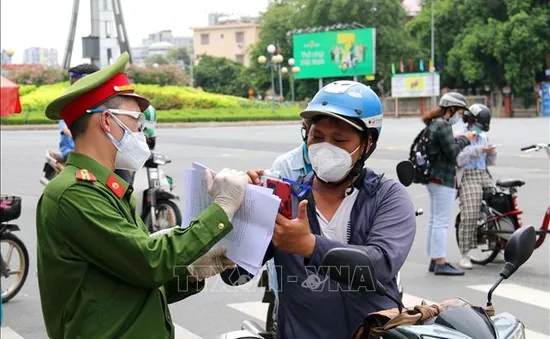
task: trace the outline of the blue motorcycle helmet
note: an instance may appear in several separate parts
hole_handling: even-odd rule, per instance
[[[350,125],[365,135],[370,136],[372,142],[369,148],[365,150],[348,175],[339,182],[333,184],[338,185],[362,173],[365,161],[374,152],[381,133],[383,116],[383,109],[381,101],[377,95],[370,87],[358,82],[352,81],[344,80],[330,83],[321,89],[308,104],[304,110],[300,114],[302,118],[310,120],[318,116],[326,116],[341,120]]]
[[[301,117],[305,119],[311,119],[316,116],[323,115],[342,120],[362,132],[369,132],[372,138],[373,143],[376,143],[380,136],[382,127],[383,111],[382,104],[379,98],[376,94],[370,87],[358,82],[352,81],[336,81],[327,85],[320,90],[308,104],[306,108],[301,113]]]

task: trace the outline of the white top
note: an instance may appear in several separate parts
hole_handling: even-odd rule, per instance
[[[317,215],[322,235],[329,239],[343,243],[348,243],[349,238],[350,222],[351,212],[358,195],[358,190],[354,189],[351,195],[346,195],[336,212],[330,221],[327,220],[317,208]]]

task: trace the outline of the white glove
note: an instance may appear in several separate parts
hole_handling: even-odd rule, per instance
[[[209,277],[213,276],[226,270],[226,269],[233,268],[237,267],[232,261],[225,256],[225,249],[224,245],[211,250],[195,261],[195,262],[188,266],[188,271],[191,276],[197,281],[201,281]]]
[[[209,193],[210,196],[214,203],[220,206],[225,212],[230,220],[232,220],[234,214],[240,207],[244,199],[245,190],[246,186],[249,182],[249,176],[245,173],[240,171],[224,169],[213,178],[209,170],[205,171],[206,181]]]

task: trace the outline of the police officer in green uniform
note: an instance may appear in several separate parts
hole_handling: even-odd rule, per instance
[[[213,178],[207,173],[207,184],[213,204],[185,229],[176,227],[160,234],[149,235],[146,226],[135,213],[135,200],[131,197],[132,187],[113,172],[116,167],[137,171],[149,156],[149,150],[143,135],[143,111],[150,105],[147,100],[136,94],[124,71],[129,57],[125,52],[116,63],[80,80],[70,87],[66,93],[49,104],[46,110],[47,117],[55,120],[64,119],[75,140],[75,151],[69,155],[65,169],[47,185],[38,203],[36,220],[37,230],[37,255],[38,277],[42,310],[48,335],[52,339],[67,338],[174,338],[175,332],[168,305],[197,293],[204,287],[204,279],[235,265],[225,257],[223,246],[210,249],[232,229],[231,219],[243,200],[248,177],[245,173],[224,169]]]

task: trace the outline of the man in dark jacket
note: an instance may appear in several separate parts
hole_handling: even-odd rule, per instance
[[[385,297],[361,290],[353,291],[327,278],[322,272],[323,258],[329,250],[342,247],[355,248],[367,253],[374,263],[378,280],[386,287],[391,295],[398,296],[396,274],[404,263],[413,243],[416,227],[414,206],[404,187],[395,181],[364,167],[365,161],[375,149],[381,130],[382,116],[382,107],[379,99],[370,88],[357,82],[339,81],[328,85],[317,94],[302,113],[301,117],[312,120],[307,140],[308,152],[313,172],[301,180],[302,186],[306,188],[297,208],[297,218],[290,220],[278,215],[272,242],[265,259],[274,258],[279,282],[279,301],[277,338],[350,338],[368,313],[396,307],[392,301]],[[239,268],[221,273],[226,284],[236,284],[246,272]],[[258,183],[260,173],[248,172],[253,182]]]

